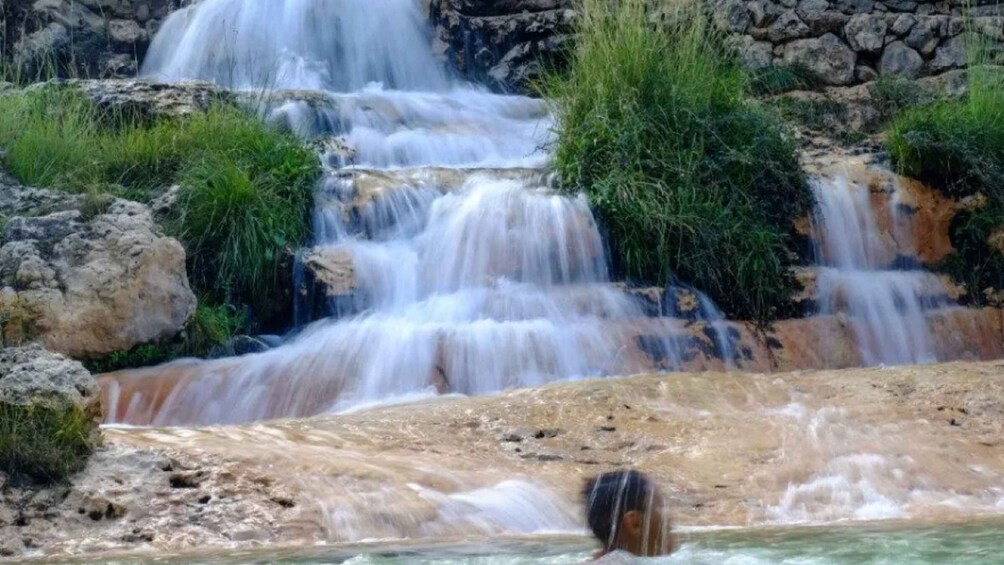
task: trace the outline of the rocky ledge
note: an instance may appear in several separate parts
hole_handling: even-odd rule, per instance
[[[22,186],[12,181],[0,179],[0,217],[5,221],[0,236],[0,328],[6,345],[37,340],[53,351],[81,358],[99,356],[179,333],[196,308],[196,299],[189,286],[185,268],[185,251],[177,241],[161,234],[148,207],[138,203],[114,198],[90,198]]]

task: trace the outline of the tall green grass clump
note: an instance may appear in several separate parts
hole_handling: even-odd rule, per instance
[[[886,144],[894,165],[901,173],[921,180],[954,198],[982,195],[987,204],[981,209],[961,212],[953,221],[950,235],[956,251],[939,268],[966,284],[970,290],[969,299],[977,303],[984,302],[982,291],[987,288],[1004,288],[1004,253],[989,242],[995,230],[1004,227],[1004,68],[997,66],[1001,61],[1001,53],[995,53],[984,38],[971,30],[966,36],[968,56],[968,94],[962,99],[940,101],[931,105],[907,110],[894,120],[888,132]]]
[[[277,315],[283,308],[288,249],[297,247],[308,238],[312,189],[320,170],[315,155],[289,134],[278,132],[236,106],[220,103],[205,112],[174,118],[124,115],[103,110],[74,90],[51,86],[0,98],[0,146],[6,150],[5,166],[25,184],[89,194],[88,202],[101,203],[103,193],[148,202],[173,185],[181,186],[177,200],[165,222],[169,232],[182,240],[188,252],[190,277],[198,291],[217,304],[247,305],[259,321]]]
[[[796,148],[773,113],[752,99],[750,80],[701,11],[687,7],[658,27],[649,22],[645,0],[583,0],[576,44],[566,73],[549,75],[542,90],[554,103],[558,120],[555,165],[566,187],[586,192],[610,236],[615,262],[624,274],[640,282],[663,284],[675,275],[706,291],[731,316],[765,321],[784,313],[794,284],[787,271],[791,220],[808,211],[810,197],[797,161]]]
[[[27,479],[43,483],[51,483],[63,480],[73,473],[82,469],[95,446],[92,432],[95,423],[80,407],[52,407],[40,404],[22,405],[0,403],[0,469],[17,480]]]

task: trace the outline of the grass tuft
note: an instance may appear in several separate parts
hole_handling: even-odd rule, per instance
[[[51,483],[61,481],[83,468],[94,447],[94,440],[91,434],[94,424],[90,417],[79,407],[52,407],[36,405],[23,406],[0,403],[0,469],[9,474],[16,480],[26,478],[43,483]]]
[[[554,101],[558,121],[555,165],[567,188],[585,192],[609,232],[615,261],[625,275],[645,283],[662,284],[676,276],[706,291],[730,316],[768,321],[787,311],[793,283],[787,271],[790,222],[809,209],[810,197],[797,161],[796,147],[774,113],[752,99],[750,79],[703,14],[687,7],[658,27],[650,25],[644,0],[583,0],[576,44],[567,73],[553,73],[544,81],[543,93]]]

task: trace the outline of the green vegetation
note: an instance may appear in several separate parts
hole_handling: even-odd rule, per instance
[[[946,259],[941,269],[967,284],[970,291],[969,299],[977,303],[984,302],[983,289],[1004,287],[1004,252],[990,243],[991,234],[1004,225],[1004,69],[994,65],[993,55],[975,33],[967,36],[969,50],[968,93],[963,99],[942,101],[909,109],[899,115],[890,126],[886,143],[894,165],[904,174],[920,179],[954,198],[979,195],[987,201],[982,209],[962,213],[954,220],[951,232],[952,242],[957,252]]]
[[[0,109],[0,146],[6,150],[5,166],[25,184],[57,188],[86,194],[84,215],[100,214],[115,195],[148,203],[171,185],[181,186],[176,203],[165,222],[169,233],[180,238],[188,252],[190,277],[195,288],[213,304],[235,304],[238,311],[248,307],[260,323],[285,312],[288,249],[304,242],[309,234],[309,214],[313,184],[319,172],[316,156],[291,135],[268,128],[257,118],[232,105],[218,104],[207,112],[174,119],[106,112],[72,89],[47,87],[4,97]]]
[[[752,72],[750,82],[751,93],[757,96],[770,96],[798,90],[813,90],[818,88],[822,85],[811,71],[799,65],[788,65],[786,66],[771,66]]]
[[[214,349],[227,343],[231,337],[243,330],[247,323],[246,313],[230,305],[209,306],[207,301],[200,301],[198,308],[182,334],[170,340],[158,343],[143,344],[126,351],[119,351],[101,359],[84,361],[86,368],[93,373],[105,373],[130,368],[150,366],[185,357],[206,357]]]
[[[902,77],[891,77],[883,75],[873,82],[870,88],[870,92],[884,121],[892,120],[900,113],[912,107],[933,102],[931,95],[923,90],[914,80]]]
[[[91,435],[93,421],[78,407],[51,407],[39,405],[20,406],[0,403],[0,468],[11,475],[15,480],[26,478],[48,483],[60,481],[82,468],[94,447],[94,440]]]
[[[807,211],[811,200],[797,161],[796,147],[772,112],[752,99],[750,79],[703,15],[686,11],[659,28],[649,24],[644,0],[583,0],[577,43],[567,73],[554,73],[546,79],[542,91],[554,101],[558,118],[555,166],[569,190],[585,190],[609,234],[618,266],[628,276],[647,283],[663,284],[674,275],[708,292],[730,316],[764,321],[786,313],[793,284],[788,273],[790,221]]]

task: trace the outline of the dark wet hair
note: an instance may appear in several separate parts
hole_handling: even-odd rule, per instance
[[[604,473],[588,480],[583,490],[588,525],[595,536],[609,550],[617,536],[617,530],[625,513],[632,511],[646,511],[652,496],[653,484],[644,474],[631,470]]]

